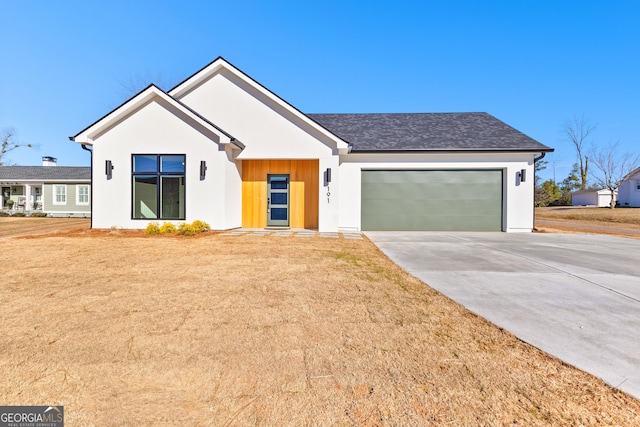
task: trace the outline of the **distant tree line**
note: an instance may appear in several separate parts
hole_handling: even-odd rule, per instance
[[[566,141],[575,149],[577,161],[569,174],[561,183],[557,183],[555,177],[540,183],[537,174],[535,184],[535,206],[571,205],[571,193],[578,190],[595,190],[608,189],[611,195],[610,208],[615,208],[614,193],[628,174],[635,169],[640,166],[640,155],[620,151],[619,143],[611,143],[604,146],[599,146],[594,143],[591,137],[596,127],[583,117],[568,121],[562,126]],[[548,165],[548,161],[540,160],[535,165],[536,172],[544,170]],[[590,160],[592,166],[595,166],[596,174],[590,173]]]

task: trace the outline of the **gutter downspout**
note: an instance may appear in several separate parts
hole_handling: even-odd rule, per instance
[[[93,229],[93,150],[89,149],[85,144],[81,144],[82,149],[89,152],[90,154],[90,214],[91,212],[90,221],[90,228]]]
[[[534,182],[533,180],[534,186],[534,193],[533,214],[533,224],[532,231],[533,231],[537,232],[538,230],[535,226],[535,188],[536,182],[535,169],[535,165],[536,163],[544,158],[546,154],[545,152],[541,152],[540,156],[538,157],[534,157],[533,165],[534,165],[533,173],[534,177]]]

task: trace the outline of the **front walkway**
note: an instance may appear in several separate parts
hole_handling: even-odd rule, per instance
[[[315,230],[299,229],[275,229],[253,228],[241,228],[225,231],[221,236],[263,236],[286,237],[295,237],[308,238],[312,237],[331,238],[357,239],[362,240],[363,238],[361,233],[355,232],[319,232]]]

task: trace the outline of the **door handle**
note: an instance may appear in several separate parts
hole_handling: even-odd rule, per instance
[[[267,198],[267,213],[270,213],[270,198]]]

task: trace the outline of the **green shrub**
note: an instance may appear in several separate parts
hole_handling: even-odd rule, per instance
[[[192,224],[185,223],[181,223],[178,227],[178,233],[185,236],[192,236],[196,234],[197,233],[195,229]]]
[[[199,220],[195,220],[191,225],[197,233],[201,233],[209,230],[210,228],[209,224],[203,221]]]
[[[159,223],[151,222],[153,223],[149,223],[145,230],[145,234],[151,235],[155,235],[160,234],[160,228],[158,224]]]
[[[0,217],[7,217],[11,216],[8,212],[4,211],[0,211]]]
[[[161,225],[159,229],[160,234],[174,233],[177,231],[176,226],[172,223],[166,222]]]
[[[47,217],[47,213],[43,212],[31,212],[29,216],[32,217]]]
[[[26,216],[24,212],[16,212],[11,216],[16,217],[24,217]]]

